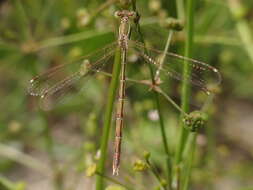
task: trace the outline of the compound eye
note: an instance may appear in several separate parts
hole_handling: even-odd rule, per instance
[[[115,17],[117,18],[122,16],[122,15],[121,11],[116,11],[114,14]]]
[[[132,16],[131,17],[135,15],[136,13],[134,11],[130,11],[128,14],[128,16]]]
[[[137,16],[136,12],[132,11],[131,10],[128,14],[129,17],[135,18]]]

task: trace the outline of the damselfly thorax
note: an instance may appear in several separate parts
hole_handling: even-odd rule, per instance
[[[130,32],[130,18],[135,16],[135,12],[131,11],[124,10],[122,11],[117,11],[114,15],[120,18],[119,35],[118,40],[118,44],[121,48],[123,51],[128,49],[128,40]]]

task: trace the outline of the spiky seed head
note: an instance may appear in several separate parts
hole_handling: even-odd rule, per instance
[[[183,118],[183,121],[185,125],[184,126],[184,127],[192,132],[196,132],[200,129],[203,128],[205,123],[207,119],[207,115],[204,113],[200,111],[194,111],[192,112]]]

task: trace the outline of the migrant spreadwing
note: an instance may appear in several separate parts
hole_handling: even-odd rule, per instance
[[[121,152],[121,144],[123,124],[125,91],[126,81],[135,82],[149,86],[154,90],[160,93],[167,99],[169,98],[163,90],[159,86],[159,81],[157,84],[153,84],[144,80],[134,80],[126,78],[126,67],[128,50],[131,50],[147,64],[152,65],[157,70],[156,81],[160,78],[158,75],[163,74],[164,76],[173,78],[179,81],[184,80],[178,69],[183,67],[183,63],[187,63],[191,69],[191,73],[187,76],[187,81],[193,85],[196,86],[208,94],[210,93],[207,87],[206,82],[202,77],[209,74],[216,84],[220,83],[221,77],[217,69],[203,62],[188,58],[169,52],[165,52],[150,48],[145,47],[149,54],[144,53],[144,46],[142,43],[135,41],[129,39],[130,27],[130,18],[135,16],[135,12],[124,10],[122,11],[118,11],[114,14],[120,18],[119,35],[117,42],[114,42],[95,52],[87,56],[81,57],[78,61],[57,66],[38,76],[30,80],[28,91],[31,95],[40,97],[43,105],[49,101],[51,97],[57,98],[61,96],[66,90],[71,88],[79,81],[85,82],[90,77],[97,73],[101,73],[111,77],[111,74],[105,71],[105,67],[111,62],[110,58],[114,55],[118,46],[120,48],[121,56],[121,66],[118,96],[116,111],[116,123],[114,148],[113,167],[113,174],[118,176]],[[163,63],[161,66],[159,59],[157,59],[161,54],[163,57]],[[171,61],[176,59],[176,62]],[[177,109],[181,110],[178,106]]]

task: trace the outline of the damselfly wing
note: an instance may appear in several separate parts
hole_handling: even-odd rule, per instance
[[[112,59],[117,45],[116,43],[112,43],[99,50],[92,53],[86,56],[83,56],[70,63],[66,63],[52,68],[42,74],[35,77],[29,81],[28,91],[31,95],[40,97],[40,107],[44,110],[49,110],[53,108],[56,104],[62,101],[63,97],[68,95],[70,91],[80,91],[88,80],[94,75],[98,72],[106,68],[108,61]]]

